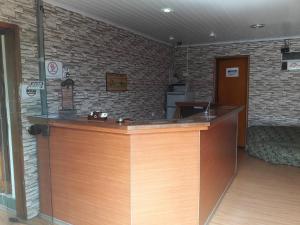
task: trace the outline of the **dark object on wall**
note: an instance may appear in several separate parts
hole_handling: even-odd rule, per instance
[[[282,60],[281,69],[285,71],[288,70],[292,70],[292,68],[288,66],[295,62],[300,62],[300,52],[285,52],[287,53],[282,53]]]
[[[281,70],[287,70],[287,62],[282,62]]]
[[[289,47],[284,47],[282,48],[281,49],[281,53],[287,53],[291,50],[290,49]]]
[[[300,52],[291,52],[287,53],[283,53],[282,56],[282,60],[286,61],[291,60],[300,60]]]
[[[281,53],[286,53],[290,52],[290,44],[289,40],[284,40],[284,45],[281,49]]]
[[[48,126],[46,125],[33,125],[29,127],[28,132],[31,135],[37,135],[42,134],[44,136],[48,136],[49,134]]]
[[[176,82],[178,83],[170,84],[168,87],[168,91],[171,92],[175,91],[176,92],[181,92],[179,91],[185,92],[186,90],[186,84],[183,82]]]
[[[62,110],[59,112],[62,114],[66,114],[66,113],[70,114],[74,114],[74,107],[73,100],[74,102],[73,91],[75,83],[73,80],[68,77],[69,75],[68,73],[67,79],[61,83],[62,99]]]
[[[69,78],[67,79],[61,83],[62,88],[63,87],[68,87],[66,88],[72,87],[76,84],[75,83],[72,79]]]
[[[29,127],[31,128],[28,129],[28,133],[31,135],[36,135],[41,134],[42,131],[40,126],[37,125],[33,125]]]
[[[128,82],[127,75],[125,74],[107,73],[106,74],[106,90],[109,91],[118,92],[127,91]]]
[[[181,46],[183,43],[183,41],[181,40],[177,42],[177,46]]]

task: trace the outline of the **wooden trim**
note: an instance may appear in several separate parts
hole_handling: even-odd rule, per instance
[[[218,65],[218,61],[226,59],[233,59],[246,58],[248,59],[247,72],[246,77],[247,75],[247,109],[246,107],[247,115],[247,122],[248,120],[248,109],[249,91],[249,80],[250,60],[250,56],[248,55],[235,55],[231,56],[225,56],[215,57],[215,72],[214,76],[215,86],[215,103],[218,102],[217,95],[218,97],[218,75],[217,77],[219,69]]]
[[[0,22],[0,29],[4,30],[5,39],[6,43],[6,49],[9,49],[6,54],[10,60],[7,60],[8,65],[7,66],[8,74],[10,74],[11,79],[7,80],[11,89],[10,104],[10,108],[13,113],[11,114],[12,132],[15,135],[12,135],[13,148],[14,170],[15,183],[16,201],[16,206],[17,216],[25,219],[27,216],[26,201],[24,181],[24,161],[22,140],[21,119],[21,109],[19,93],[19,85],[21,82],[21,67],[20,44],[20,34],[19,28],[17,25]]]
[[[0,85],[1,89],[0,94],[0,100],[3,104],[0,103],[0,112],[1,116],[0,121],[0,127],[1,131],[0,132],[1,137],[0,149],[1,147],[0,154],[1,154],[0,159],[0,173],[1,171],[0,178],[0,191],[3,193],[10,194],[11,192],[11,181],[10,160],[9,154],[8,133],[7,113],[6,104],[5,82],[4,75],[3,60],[0,60],[1,65],[0,66],[0,70],[3,74],[3,76],[0,76]],[[1,42],[0,47],[0,53],[2,56],[3,48],[2,44]],[[2,42],[2,39],[0,41]]]
[[[18,26],[14,24],[7,23],[3,22],[0,21],[0,28],[1,30],[6,29],[18,29]]]
[[[179,132],[194,131],[203,130],[207,130],[210,125],[210,123],[202,123],[204,124],[198,123],[192,124],[188,126],[176,126],[176,124],[170,124],[170,127],[152,127],[154,128],[149,127],[147,130],[146,126],[141,129],[136,129],[130,130],[113,128],[109,128],[93,126],[85,126],[84,124],[80,124],[80,123],[76,124],[68,123],[64,121],[59,122],[59,121],[55,122],[49,122],[49,125],[55,127],[66,128],[70,129],[83,130],[100,132],[111,133],[128,135],[131,134],[139,134],[154,133],[158,133]]]
[[[249,55],[232,55],[228,56],[220,56],[216,57],[215,56],[216,60],[223,59],[229,59],[244,58],[249,58]]]

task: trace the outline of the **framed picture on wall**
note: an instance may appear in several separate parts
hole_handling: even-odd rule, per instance
[[[106,73],[106,90],[109,91],[116,92],[120,92],[127,91],[128,89],[128,79],[126,74],[107,73]]]

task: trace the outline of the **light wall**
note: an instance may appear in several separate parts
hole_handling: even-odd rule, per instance
[[[281,41],[266,41],[230,44],[214,44],[206,46],[199,46],[189,47],[189,76],[183,78],[191,83],[192,93],[192,97],[197,100],[205,101],[210,98],[214,97],[215,91],[214,80],[216,57],[228,56],[247,55],[250,57],[249,80],[249,125],[260,125],[264,124],[275,125],[300,125],[300,72],[291,72],[281,71],[281,54],[280,50],[283,45],[283,40]],[[181,76],[186,70],[186,48],[179,48],[176,50],[175,63],[175,69],[177,74]],[[300,51],[300,39],[295,39],[291,41],[291,51]]]
[[[153,118],[160,119],[164,117],[165,93],[167,89],[170,65],[171,61],[171,47],[147,39],[140,36],[104,23],[100,22],[94,20],[69,11],[46,4],[45,11],[45,37],[46,59],[62,61],[70,67],[71,78],[75,80],[75,94],[74,99],[77,112],[84,115],[93,110],[99,110],[107,112],[113,117],[129,117],[135,119],[149,119]],[[106,72],[119,73],[128,75],[128,91],[116,93],[106,91],[106,87],[105,76]],[[60,81],[48,81],[48,98],[49,112],[53,113],[57,113],[61,106]]]

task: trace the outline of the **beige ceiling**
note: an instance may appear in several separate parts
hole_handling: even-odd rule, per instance
[[[261,39],[272,39],[293,37],[300,36],[300,0],[46,0],[44,1],[82,14],[88,16],[120,26],[144,35],[161,41],[168,42],[171,35],[175,37],[173,43],[182,40],[184,44],[203,44],[213,42],[224,42],[241,41]],[[251,29],[249,25],[260,23],[266,24],[266,27],[261,29]],[[161,9],[166,7],[172,8],[174,12],[167,14],[162,13]],[[210,39],[209,34],[213,31],[216,35],[216,40]]]

